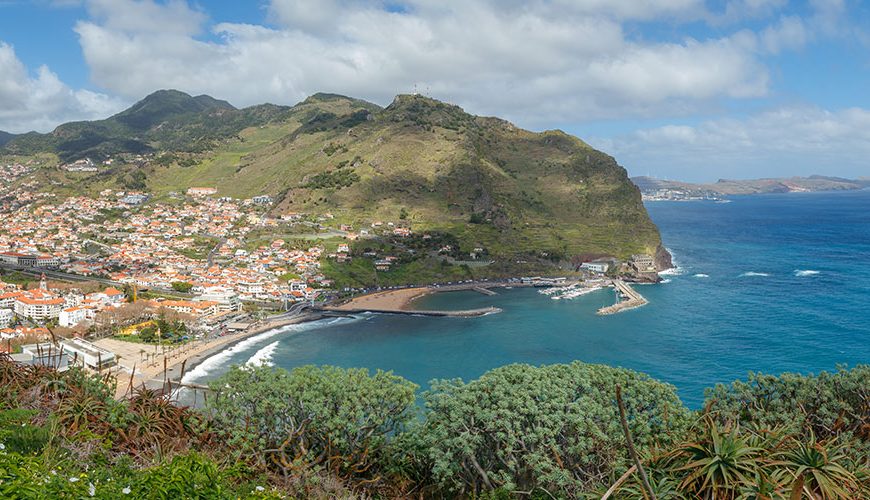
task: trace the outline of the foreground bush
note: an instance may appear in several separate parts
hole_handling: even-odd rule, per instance
[[[710,413],[716,417],[720,423],[733,422],[771,428],[780,427],[799,433],[810,434],[822,440],[838,437],[848,440],[855,438],[865,442],[870,441],[870,365],[860,365],[850,370],[841,367],[837,372],[806,376],[788,373],[778,376],[751,373],[747,381],[736,381],[729,385],[720,384],[706,391],[706,398]]]
[[[321,466],[344,480],[359,484],[379,485],[390,461],[390,444],[415,418],[415,392],[418,386],[390,373],[379,371],[372,375],[365,369],[318,368],[309,366],[287,371],[268,367],[250,368],[235,368],[209,385],[214,392],[207,405],[208,414],[229,444],[239,449],[253,452],[263,465],[278,470],[285,476],[300,474],[300,469]]]
[[[615,397],[616,385],[622,386],[629,425],[637,447],[643,450],[672,444],[683,436],[689,421],[689,414],[676,395],[674,387],[629,370],[576,362],[571,364],[539,367],[511,365],[492,370],[473,382],[449,381],[435,383],[425,397],[428,410],[424,434],[435,477],[446,489],[459,493],[475,493],[495,488],[543,493],[563,497],[577,497],[584,491],[609,480],[630,467]]]
[[[215,392],[202,412],[173,405],[170,397],[142,389],[114,401],[114,382],[74,370],[61,374],[47,369],[17,367],[0,354],[0,448],[0,498],[586,498],[635,499],[648,497],[636,466],[629,459],[615,397],[617,385],[622,388],[626,419],[651,488],[658,499],[799,499],[870,498],[870,454],[868,448],[867,366],[809,377],[787,374],[777,377],[754,375],[747,381],[711,389],[704,409],[695,413],[683,408],[672,387],[628,370],[578,363],[539,367],[512,365],[496,369],[469,383],[437,381],[422,398],[425,408],[415,404],[416,385],[389,373],[350,369],[303,367],[290,372],[271,368],[235,369],[211,384]]]

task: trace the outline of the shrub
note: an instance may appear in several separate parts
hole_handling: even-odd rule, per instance
[[[508,490],[537,491],[542,489],[555,496],[574,496],[629,467],[615,399],[615,385],[622,386],[631,431],[637,447],[643,450],[651,448],[656,444],[666,446],[676,441],[687,428],[689,413],[677,397],[674,387],[629,370],[576,362],[571,364],[538,367],[516,364],[495,369],[467,384],[457,380],[436,382],[424,396],[428,410],[425,437],[435,477],[443,487],[461,493],[476,493],[487,489],[504,488]]]
[[[323,466],[343,478],[351,480],[377,478],[379,469],[387,459],[391,442],[414,418],[414,404],[416,385],[388,372],[377,371],[373,376],[367,370],[307,366],[288,371],[269,367],[249,368],[235,368],[209,385],[217,393],[208,401],[208,411],[215,424],[224,431],[228,444],[256,452],[263,462],[286,476],[295,473],[300,467]]]

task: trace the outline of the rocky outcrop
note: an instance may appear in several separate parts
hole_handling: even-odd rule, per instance
[[[656,267],[656,270],[660,272],[674,267],[673,264],[671,255],[664,246],[660,244],[657,248],[654,258],[654,262]]]

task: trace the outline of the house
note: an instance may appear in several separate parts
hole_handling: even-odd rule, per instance
[[[642,272],[650,272],[655,271],[655,263],[653,257],[649,255],[645,254],[636,254],[631,256],[631,264],[637,271]]]
[[[253,296],[258,295],[264,293],[264,286],[263,282],[255,281],[249,281],[247,282],[242,282],[238,283],[236,287],[239,293]]]
[[[4,308],[0,310],[0,328],[5,328],[9,326],[12,322],[14,318],[14,312],[10,309]]]
[[[149,196],[144,194],[130,194],[118,200],[120,203],[133,206],[141,205],[148,200]]]
[[[88,318],[87,310],[82,307],[71,307],[64,309],[59,313],[58,324],[63,327],[72,327],[84,321]]]
[[[585,262],[581,264],[580,268],[596,273],[606,273],[610,269],[611,263],[610,261],[600,260],[595,260],[597,261]]]
[[[217,189],[210,187],[190,187],[186,192],[187,196],[201,197],[213,195],[217,193]]]
[[[389,271],[392,263],[391,261],[384,259],[382,260],[376,260],[374,263],[376,270],[381,271]]]
[[[15,303],[16,299],[25,295],[25,292],[21,291],[13,291],[0,294],[0,308],[13,308]]]
[[[262,205],[271,204],[273,200],[271,196],[265,195],[261,195],[257,196],[254,196],[251,200],[254,204],[258,204]]]
[[[243,307],[238,295],[234,291],[221,287],[206,287],[200,296],[194,300],[213,302],[217,303],[217,312],[240,311]]]
[[[201,317],[213,315],[218,312],[218,303],[211,301],[194,301],[172,300],[166,300],[156,304],[160,307],[164,307],[183,314],[188,314],[197,317]]]

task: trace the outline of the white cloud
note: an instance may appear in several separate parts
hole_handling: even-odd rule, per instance
[[[776,54],[784,50],[792,50],[802,48],[807,42],[811,35],[801,19],[796,16],[787,16],[780,19],[778,24],[769,26],[763,30],[760,36],[761,42],[764,49],[771,53]]]
[[[82,48],[95,83],[132,100],[156,89],[170,87],[194,93],[207,93],[242,106],[267,101],[291,104],[317,91],[334,91],[388,104],[395,94],[412,91],[414,85],[436,97],[458,103],[477,113],[502,115],[528,125],[590,119],[684,113],[718,98],[762,97],[768,90],[767,70],[759,60],[756,36],[745,32],[707,40],[689,38],[676,42],[652,42],[625,35],[623,21],[697,19],[705,14],[701,0],[559,0],[529,3],[516,0],[471,2],[424,0],[406,1],[403,12],[390,12],[382,1],[310,0],[272,0],[268,11],[277,28],[224,22],[210,28],[217,39],[201,37],[204,14],[177,0],[166,5],[147,0],[92,0],[88,5],[93,18],[76,24]],[[788,37],[770,35],[770,45],[785,48]]]
[[[635,175],[654,174],[664,172],[675,178],[709,181],[709,172],[718,172],[720,177],[751,178],[766,175],[807,175],[825,173],[856,177],[870,175],[870,109],[850,108],[834,111],[811,107],[786,107],[757,114],[741,120],[733,119],[710,120],[696,125],[671,125],[638,131],[619,138],[592,140],[594,144],[612,153]]]
[[[100,118],[117,111],[121,108],[121,101],[105,95],[85,90],[75,90],[68,87],[46,66],[39,67],[34,75],[29,74],[23,63],[18,59],[12,46],[0,41],[0,130],[17,133],[33,130],[48,131],[58,124],[69,120]]]

